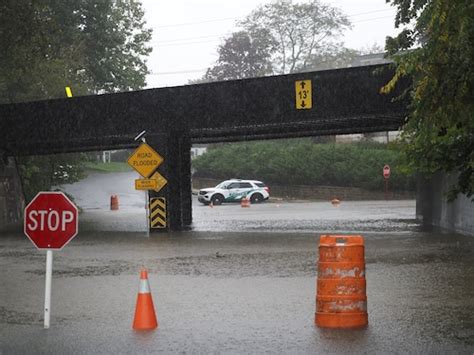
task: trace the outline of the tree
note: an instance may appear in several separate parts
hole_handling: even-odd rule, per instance
[[[449,190],[448,199],[453,200],[460,192],[470,197],[474,192],[474,43],[474,5],[471,0],[387,0],[397,7],[396,27],[405,26],[396,38],[387,37],[386,50],[396,59],[397,67],[395,77],[384,87],[383,92],[391,91],[402,76],[410,76],[414,82],[410,93],[412,101],[410,114],[404,128],[402,140],[406,159],[407,170],[430,174],[440,171],[458,174],[457,183]]]
[[[218,51],[219,57],[216,63],[213,67],[208,69],[204,77],[204,81],[221,80],[237,79],[263,76],[272,73],[271,57],[272,51],[276,46],[276,42],[267,30],[256,31],[249,32],[243,31],[236,32],[224,40],[223,44],[219,46]]]
[[[342,68],[350,66],[354,59],[358,56],[362,55],[362,51],[354,49],[346,48],[341,44],[333,44],[319,50],[315,53],[311,55],[306,64],[305,70],[322,70],[331,69]],[[305,71],[302,69],[298,71]]]
[[[259,7],[242,21],[238,23],[241,29],[224,39],[224,43],[217,48],[219,56],[214,66],[208,69],[202,79],[189,81],[192,84],[220,80],[238,79],[263,76],[278,73],[298,72],[310,70],[321,65],[321,69],[346,66],[358,52],[343,47],[341,43],[336,42],[337,38],[346,29],[350,27],[350,23],[340,10],[321,3],[317,0],[306,3],[300,4],[287,0],[280,0]]]
[[[142,88],[145,84],[145,77],[148,72],[145,59],[152,49],[145,44],[151,39],[151,30],[145,28],[144,15],[139,0],[103,0],[98,2],[82,0],[65,2],[58,0],[5,0],[0,3],[0,46],[0,104],[66,97],[64,91],[65,86],[71,86],[75,95],[132,90]],[[37,190],[49,189],[53,185],[77,181],[81,177],[84,155],[78,154],[59,155],[19,158],[19,170],[23,178],[24,191],[27,198],[33,197]]]
[[[145,59],[152,49],[145,44],[151,37],[151,30],[145,28],[144,15],[140,2],[136,0],[106,0],[98,2],[84,1],[65,2],[57,0],[41,0],[37,1],[21,0],[6,0],[0,4],[0,44],[4,55],[0,56],[0,103],[5,103],[64,97],[64,87],[68,85],[72,86],[75,94],[92,94],[100,92],[112,92],[138,89],[144,87],[147,70]]]
[[[333,44],[343,31],[350,27],[350,22],[341,10],[322,3],[318,0],[313,0],[307,3],[294,3],[290,0],[280,0],[259,7],[239,24],[248,32],[257,33],[266,30],[278,44],[272,56],[272,63],[274,63],[274,72],[281,74],[307,70],[309,62],[313,54]]]
[[[64,154],[37,156],[23,156],[18,159],[18,168],[19,174],[22,180],[22,184],[24,196],[27,201],[31,200],[38,192],[48,190],[52,187],[67,183],[78,181],[84,177],[84,164],[88,159],[84,153],[76,154]]]

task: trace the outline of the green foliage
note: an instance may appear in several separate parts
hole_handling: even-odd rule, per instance
[[[474,193],[474,4],[471,0],[389,0],[398,9],[396,25],[408,26],[395,38],[387,38],[386,48],[390,54],[403,53],[395,56],[398,64],[395,77],[385,86],[385,91],[391,90],[400,77],[407,75],[413,78],[411,114],[405,126],[403,136],[405,159],[405,165],[408,170],[431,174],[438,171],[458,174],[457,184],[451,188],[448,199],[453,200],[459,192],[471,197]]]
[[[145,28],[144,15],[140,2],[136,0],[71,1],[47,0],[32,1],[28,0],[8,0],[0,2],[0,41],[2,52],[0,59],[0,103],[5,103],[65,97],[64,86],[71,86],[75,95],[132,90],[145,86],[145,76],[148,72],[144,58],[152,49],[145,44],[151,37],[151,30]]]
[[[65,183],[70,183],[78,181],[84,177],[84,163],[86,159],[84,154],[59,154],[55,155],[50,155],[30,157],[19,157],[17,161],[18,165],[19,173],[22,179],[23,190],[25,195],[25,199],[29,201],[35,196],[37,192],[50,190],[54,186],[58,186]]]
[[[204,81],[237,79],[263,76],[272,73],[271,57],[272,51],[276,47],[276,42],[267,30],[250,31],[241,31],[231,34],[218,49],[219,58],[214,66],[208,69],[204,77]]]
[[[0,104],[49,99],[65,97],[65,86],[71,86],[74,96],[141,89],[145,84],[145,77],[148,72],[145,59],[152,49],[145,44],[151,39],[151,30],[145,28],[144,13],[138,0],[65,1],[55,0],[5,0],[0,2]],[[84,163],[87,159],[87,155],[82,154],[54,155],[55,156],[25,157],[18,159],[20,175],[23,180],[24,192],[28,200],[41,190],[48,190],[53,186],[77,181],[83,174]]]
[[[383,190],[384,183],[382,175],[382,169],[385,164],[389,164],[392,169],[390,184],[395,190],[414,190],[416,185],[414,178],[403,174],[397,167],[400,153],[396,148],[372,142],[364,142],[352,144],[314,144],[310,139],[286,140],[246,143],[237,143],[218,145],[212,148],[205,154],[193,160],[193,166],[196,170],[196,176],[222,179],[235,178],[256,179],[275,184],[341,186],[359,187],[371,190]]]

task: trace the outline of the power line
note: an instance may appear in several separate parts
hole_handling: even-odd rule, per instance
[[[149,43],[155,44],[161,47],[168,46],[176,44],[177,45],[184,45],[198,43],[208,43],[214,41],[202,41],[194,42],[194,40],[205,39],[220,39],[227,34],[221,34],[219,35],[211,35],[195,37],[191,37],[175,39],[166,40],[158,41],[152,41]],[[383,17],[378,17],[353,21],[353,23],[358,23],[374,21],[384,19],[391,18],[394,16],[381,16]],[[386,9],[382,10],[377,10],[359,13],[350,16],[356,16],[369,14],[389,11],[393,11],[390,9]],[[204,23],[202,22],[194,22],[197,23]],[[177,42],[182,42],[184,43],[175,43]],[[214,21],[213,19],[208,21]],[[177,24],[177,26],[181,24]]]
[[[355,17],[357,16],[369,14],[383,12],[392,11],[394,10],[390,8],[388,9],[384,9],[376,10],[365,12],[349,15],[347,16],[350,17]]]
[[[147,75],[149,75],[153,76],[160,75],[169,75],[182,74],[191,73],[195,73],[199,72],[200,73],[205,71],[209,68],[205,68],[203,69],[187,70],[177,71],[159,72],[152,72]]]
[[[156,44],[156,47],[165,47],[172,46],[189,45],[207,43],[214,43],[217,41],[214,39],[212,40],[194,41],[185,42],[177,43],[170,43],[160,44]]]
[[[224,36],[224,34],[222,35],[210,35],[206,36],[192,37],[176,39],[167,40],[157,41],[151,41],[150,43],[160,44],[172,42],[177,42],[193,40],[197,39],[216,38]]]
[[[173,24],[154,26],[157,28],[164,28],[177,27],[195,25],[199,24],[203,24],[217,22],[221,22],[240,19],[245,16],[244,14],[244,16],[236,17],[230,17],[214,19],[208,19],[197,21]],[[347,17],[355,17],[363,15],[382,12],[393,11],[393,9],[388,8],[390,9],[383,9],[375,10],[364,12],[352,14],[347,15]]]
[[[208,35],[210,36],[191,37],[178,39],[158,41],[152,41],[151,44],[155,44],[158,47],[178,46],[183,45],[187,45],[207,43],[215,42],[217,38],[218,39],[222,38],[225,35]],[[359,23],[375,21],[384,19],[393,18],[393,16],[381,16],[383,17],[378,17],[366,19],[355,21],[352,23]],[[208,38],[214,38],[209,40],[199,41],[193,41],[196,39],[205,39]]]
[[[164,25],[159,25],[155,27],[158,28],[164,28],[177,27],[193,25],[200,24],[210,23],[217,22],[221,22],[226,21],[239,19],[241,17],[230,17],[228,18],[212,19],[199,21],[183,23],[174,24]]]
[[[358,23],[367,22],[378,20],[391,18],[395,18],[392,16],[386,16],[384,17],[379,17],[375,18],[367,19],[356,21],[354,21],[354,23]]]

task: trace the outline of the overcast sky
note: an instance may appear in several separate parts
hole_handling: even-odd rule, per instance
[[[235,22],[243,18],[259,5],[271,2],[270,0],[142,0],[148,25],[153,29],[153,36],[152,41],[153,51],[148,60],[148,66],[152,74],[147,77],[147,88],[183,85],[187,84],[188,80],[202,77],[206,69],[214,63],[217,58],[217,48],[222,39],[237,29]],[[347,31],[342,39],[347,47],[356,49],[365,48],[377,44],[383,47],[387,35],[395,35],[394,21],[395,9],[386,4],[384,0],[321,0],[326,3],[339,8],[348,16],[353,25],[352,30]]]

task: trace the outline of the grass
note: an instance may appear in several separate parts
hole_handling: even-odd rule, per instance
[[[128,172],[133,170],[127,163],[123,162],[112,162],[108,163],[96,162],[89,162],[85,163],[85,169],[88,170],[96,171],[105,173],[120,172]]]

